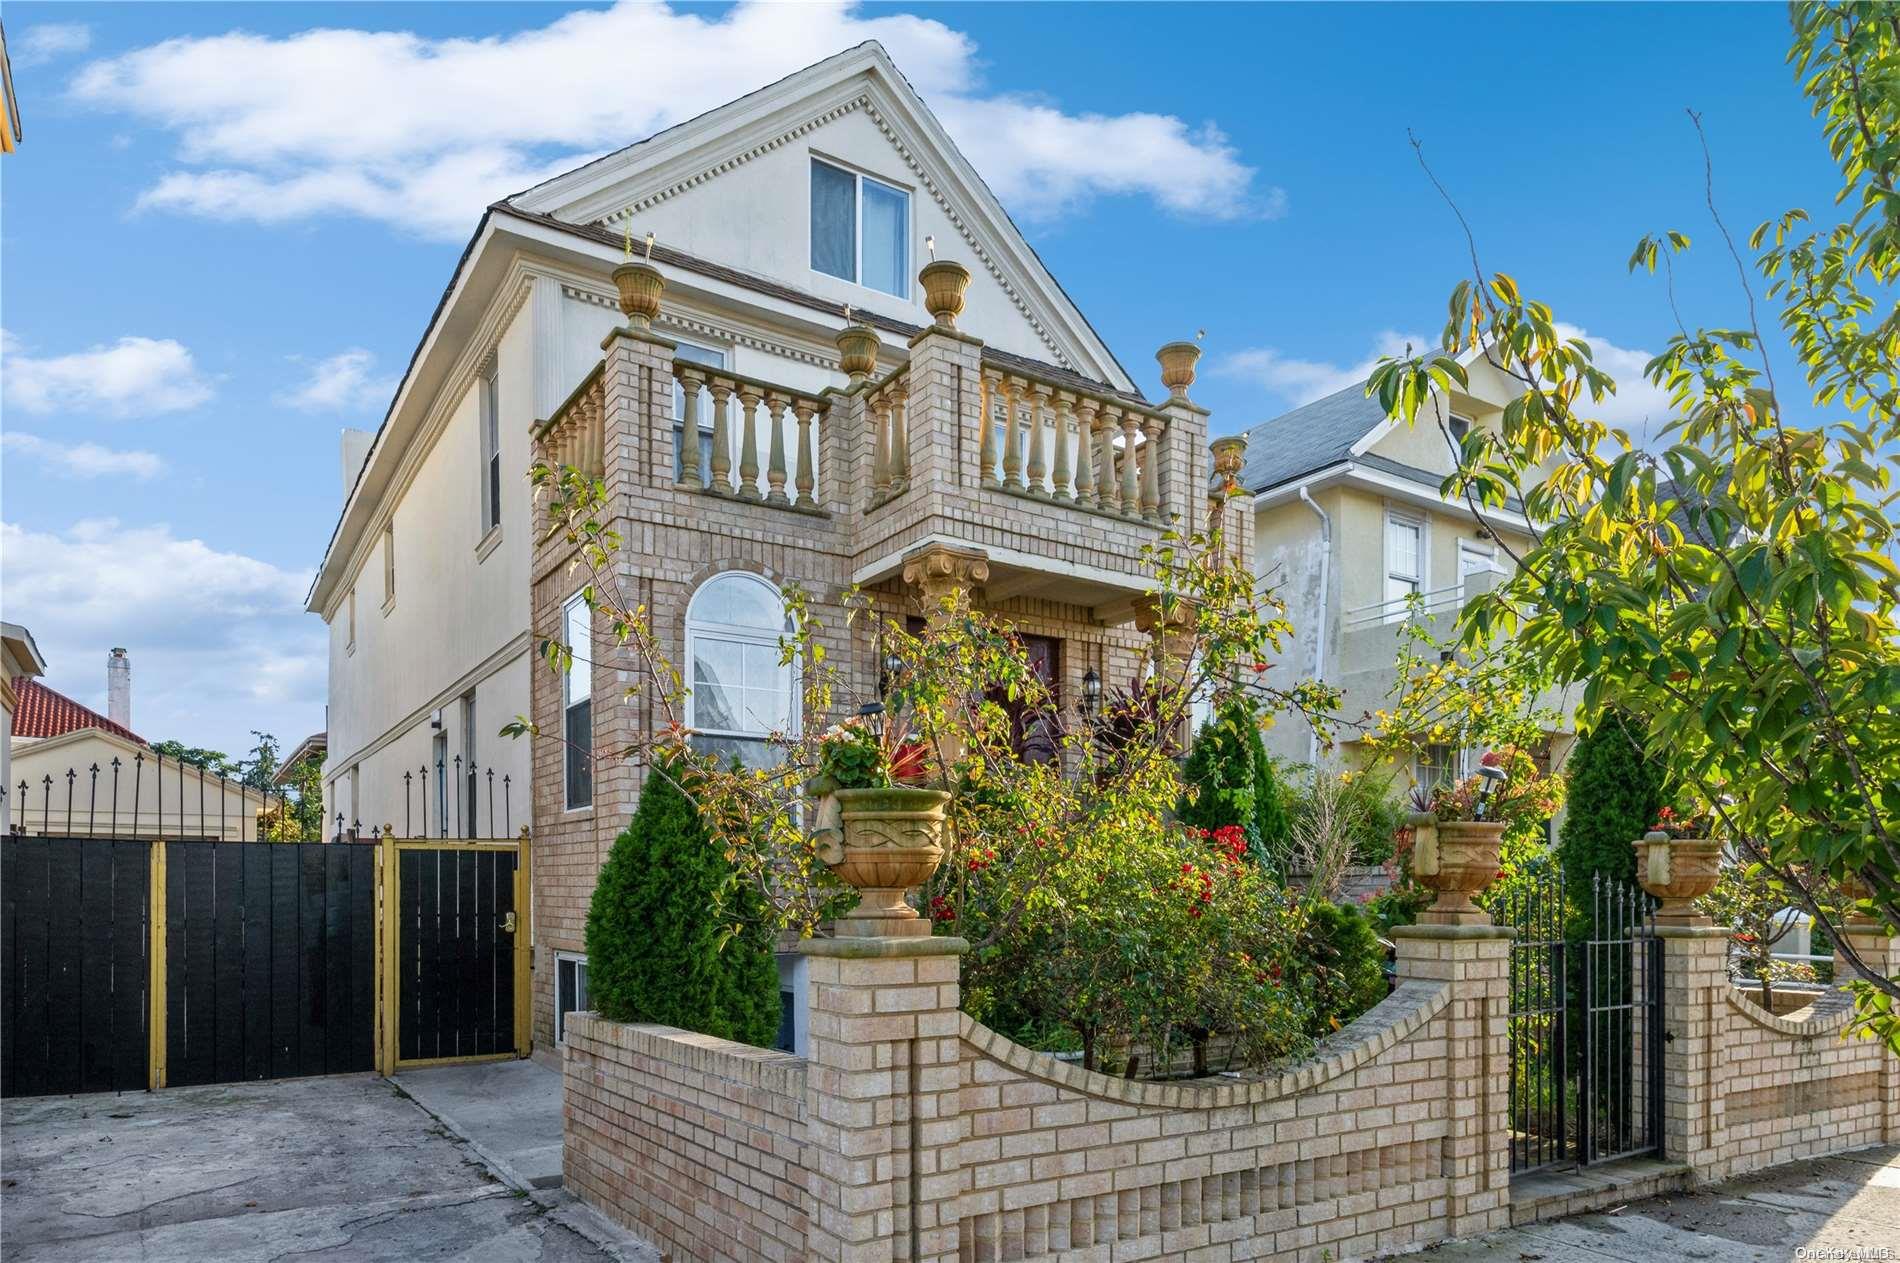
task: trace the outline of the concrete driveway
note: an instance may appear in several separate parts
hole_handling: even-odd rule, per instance
[[[657,1258],[562,1192],[513,1189],[491,1172],[475,1151],[389,1082],[368,1074],[133,1093],[5,1101],[0,1110],[0,1253],[10,1263],[168,1261],[477,1260],[510,1263],[596,1263]]]

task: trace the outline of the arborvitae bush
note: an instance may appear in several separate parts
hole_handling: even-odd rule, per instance
[[[1198,792],[1184,796],[1177,813],[1184,824],[1208,831],[1236,825],[1247,832],[1250,850],[1259,853],[1255,765],[1248,741],[1249,730],[1256,728],[1245,708],[1235,705],[1221,708],[1199,731],[1182,769],[1183,781]]]
[[[711,840],[695,806],[663,767],[649,768],[635,817],[615,842],[599,874],[586,925],[590,998],[602,1016],[619,1021],[659,1023],[764,1047],[773,1046],[779,1029],[780,999],[772,941],[756,891],[734,880],[733,870]]]
[[[1322,1036],[1346,1024],[1381,1001],[1388,993],[1383,951],[1372,923],[1358,906],[1319,901],[1308,907],[1303,946],[1312,970],[1313,990],[1309,1032]]]
[[[1277,777],[1272,759],[1267,752],[1258,724],[1250,722],[1248,726],[1248,743],[1254,778],[1254,836],[1250,838],[1255,857],[1277,872],[1284,872],[1289,840],[1289,822],[1286,809],[1284,788]]]
[[[1587,921],[1591,915],[1591,881],[1595,873],[1625,885],[1635,880],[1635,855],[1632,843],[1650,829],[1664,800],[1663,766],[1642,750],[1641,735],[1621,713],[1611,712],[1579,740],[1568,761],[1568,810],[1560,833],[1558,849],[1572,910]]]

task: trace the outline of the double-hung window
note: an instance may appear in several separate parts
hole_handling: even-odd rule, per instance
[[[904,299],[909,294],[909,194],[905,190],[814,157],[811,161],[811,265],[814,270]]]
[[[770,739],[776,734],[794,734],[798,721],[798,673],[794,664],[782,663],[781,640],[790,628],[781,593],[764,578],[745,572],[729,572],[706,582],[694,595],[687,614],[687,652],[691,668],[691,689],[687,701],[687,720],[695,747],[755,768],[771,767],[779,761],[779,749]]]
[[[565,809],[572,810],[589,807],[592,802],[592,737],[591,692],[592,656],[591,611],[584,597],[576,595],[563,608],[563,634],[569,653],[563,683],[563,735],[565,755]]]
[[[480,418],[482,469],[482,532],[484,536],[501,524],[501,461],[499,437],[499,389],[498,374],[491,373],[481,379]]]
[[[1386,571],[1385,592],[1387,621],[1400,621],[1408,616],[1406,597],[1424,590],[1424,525],[1422,520],[1395,512],[1388,512],[1385,525],[1385,557]]]

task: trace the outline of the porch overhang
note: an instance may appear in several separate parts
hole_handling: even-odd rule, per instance
[[[1096,622],[1112,625],[1131,621],[1141,600],[1155,591],[1155,584],[1146,576],[1058,560],[1005,547],[976,545],[946,534],[933,534],[922,540],[864,562],[853,570],[852,581],[862,587],[902,576],[907,561],[938,548],[951,548],[984,557],[990,574],[980,588],[983,602],[992,605],[1017,597],[1025,596],[1088,608]]]

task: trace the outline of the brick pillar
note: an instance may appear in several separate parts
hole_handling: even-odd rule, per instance
[[[982,431],[981,340],[954,329],[932,324],[910,340],[908,409],[912,488],[944,492],[978,487]]]
[[[1725,1172],[1720,1157],[1723,1103],[1716,1087],[1718,1064],[1723,1051],[1718,1036],[1729,983],[1726,964],[1728,931],[1703,919],[1701,924],[1658,924],[1652,932],[1654,945],[1662,952],[1661,1018],[1663,1025],[1663,1109],[1660,1143],[1664,1159],[1689,1163],[1699,1181],[1719,1180]]]
[[[1445,1025],[1450,1127],[1443,1146],[1443,1170],[1447,1180],[1447,1232],[1454,1237],[1469,1237],[1510,1226],[1509,1139],[1509,1061],[1508,1028],[1510,950],[1513,930],[1489,925],[1416,925],[1395,928],[1398,979],[1449,983],[1452,989]]]
[[[809,1257],[847,1263],[955,1263],[959,1255],[959,957],[967,942],[926,935],[906,937],[808,939],[795,949],[808,958],[809,998],[807,1116],[810,1162],[806,1177],[811,1211]]]
[[[1900,940],[1886,931],[1885,927],[1870,918],[1851,915],[1844,927],[1844,935],[1866,967],[1886,977],[1900,976]],[[1900,1143],[1900,1055],[1882,1057],[1880,1064],[1880,1097],[1883,1109],[1885,1143]],[[1858,976],[1850,969],[1837,946],[1834,955],[1835,983],[1839,985]]]

